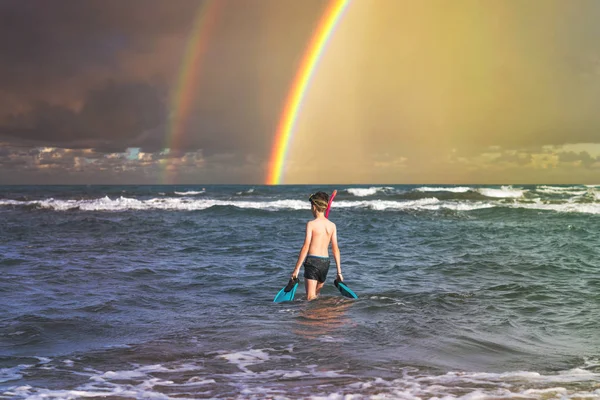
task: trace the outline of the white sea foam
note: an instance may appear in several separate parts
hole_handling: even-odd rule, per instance
[[[522,197],[527,190],[521,189],[516,189],[511,186],[503,186],[499,189],[495,188],[481,188],[477,189],[478,192],[487,197],[498,198],[518,198]]]
[[[177,386],[185,387],[188,386],[202,386],[207,385],[214,384],[217,382],[213,379],[205,379],[198,377],[194,377],[189,379],[186,383],[178,384]]]
[[[255,189],[253,188],[251,188],[246,191],[242,191],[236,192],[236,195],[250,194],[254,193]]]
[[[433,187],[427,186],[425,187],[420,187],[414,190],[424,192],[441,192],[443,191],[457,193],[465,193],[474,189],[467,187]]]
[[[280,367],[268,368],[270,362],[283,358],[271,349],[253,349],[244,351],[224,353],[216,357],[238,366],[239,372],[228,373],[223,371],[207,372],[202,362],[198,364],[182,364],[135,366],[131,369],[112,372],[86,369],[89,380],[76,387],[65,389],[37,388],[27,385],[6,388],[0,397],[32,400],[45,399],[66,399],[98,397],[165,399],[188,398],[286,398],[290,396],[315,399],[413,399],[426,398],[471,400],[496,398],[515,399],[581,398],[600,399],[600,374],[584,369],[588,365],[551,374],[543,374],[533,371],[510,371],[499,373],[451,371],[444,374],[432,375],[415,368],[407,367],[397,370],[394,377],[389,377],[392,371],[388,370],[385,378],[353,375],[341,369],[336,370],[317,365],[297,365],[293,368],[285,368],[293,363],[277,363]],[[255,372],[249,371],[246,366],[264,364]],[[305,382],[315,382],[308,388]],[[154,376],[153,372],[159,372],[161,377]],[[179,371],[188,371],[183,376]]]
[[[205,193],[205,190],[200,190],[202,191],[193,191],[179,192],[177,191],[173,192],[177,195],[184,196],[192,196],[201,194]]]
[[[445,201],[438,204],[425,205],[421,209],[434,211],[443,209],[457,211],[471,211],[476,210],[496,207],[496,205],[492,203],[488,202],[461,202]]]
[[[570,398],[577,397],[595,399],[600,398],[600,390],[594,389],[600,380],[599,374],[589,374],[584,376],[568,371],[552,375],[543,375],[537,372],[521,371],[500,373],[468,372],[451,372],[441,375],[422,375],[406,369],[401,379],[388,380],[377,378],[369,382],[364,382],[357,388],[379,393],[380,398],[418,398],[463,399],[468,400],[498,398],[513,398],[520,399],[524,397],[530,399],[563,398]],[[568,389],[560,385],[574,383],[585,384],[589,389]]]
[[[562,187],[541,185],[534,190],[539,193],[554,194],[580,195],[582,195],[588,192],[587,188],[584,188],[577,186]]]
[[[600,358],[590,357],[585,357],[584,360],[584,368],[593,368],[600,367]]]
[[[366,208],[378,211],[389,210],[395,210],[418,209],[423,206],[440,202],[437,198],[426,198],[416,200],[404,201],[382,200],[345,201],[336,202],[335,207],[338,208]]]
[[[570,201],[562,204],[550,203],[549,204],[539,202],[532,203],[514,203],[506,206],[513,208],[522,208],[534,210],[553,211],[558,212],[571,213],[600,214],[600,203],[577,203]]]
[[[284,200],[262,201],[234,200],[223,200],[204,198],[176,197],[163,197],[147,199],[138,199],[123,197],[114,198],[104,197],[103,198],[83,200],[62,200],[52,199],[29,201],[23,201],[0,199],[0,206],[27,206],[36,208],[60,211],[78,210],[83,211],[100,211],[115,212],[133,210],[140,210],[198,211],[214,207],[232,206],[242,209],[249,209],[270,211],[293,210],[309,210],[309,204],[303,200]],[[560,202],[546,202],[542,198],[526,200],[515,198],[517,193],[498,189],[488,189],[497,190],[514,195],[511,202],[504,199],[470,200],[440,200],[435,197],[431,197],[413,200],[343,200],[335,202],[335,209],[369,209],[375,211],[435,211],[440,210],[469,211],[493,207],[508,208],[518,208],[562,212],[574,212],[592,214],[600,214],[600,192],[594,190],[593,197],[587,196],[587,200],[592,202],[580,202],[578,197],[568,198]],[[501,193],[495,193],[499,198]]]
[[[287,355],[274,355],[269,353],[267,349],[252,349],[250,350],[221,354],[218,357],[226,360],[235,365],[241,370],[243,374],[250,374],[254,376],[257,375],[246,367],[253,365],[264,363],[268,361],[275,361],[285,359],[293,359],[294,357]],[[275,371],[266,371],[259,373],[266,378],[275,375],[281,375],[289,373],[289,371],[283,371],[277,370]]]
[[[288,209],[298,210],[303,209],[310,209],[306,201],[294,200],[282,200],[266,202],[240,201],[233,201],[206,199],[172,198],[172,197],[141,200],[123,197],[112,199],[108,197],[90,200],[60,200],[50,199],[38,201],[28,201],[0,200],[0,206],[17,206],[21,205],[30,206],[37,206],[43,209],[49,209],[59,211],[66,211],[76,209],[84,211],[114,211],[137,210],[149,210],[153,209],[164,210],[175,210],[190,211],[203,210],[215,206],[232,206],[249,209],[275,210]]]
[[[124,380],[134,378],[139,378],[145,376],[144,372],[134,370],[132,371],[108,371],[103,374],[99,376],[95,377],[95,379],[100,380],[112,379],[113,380]]]
[[[262,363],[269,360],[270,358],[268,353],[262,350],[256,350],[251,350],[239,352],[229,353],[221,355],[218,357],[225,359],[231,363],[236,364],[242,371],[249,372],[246,366]]]
[[[0,368],[0,383],[2,383],[16,380],[21,379],[23,375],[22,375],[21,371],[31,366],[22,364],[11,368]]]
[[[366,208],[378,211],[401,210],[424,210],[433,211],[445,209],[457,211],[467,211],[485,208],[495,207],[494,204],[486,202],[478,202],[466,201],[462,202],[450,201],[441,201],[434,197],[415,200],[394,201],[390,200],[355,201],[342,201],[335,204],[336,208]]]
[[[51,399],[69,399],[93,397],[94,398],[107,397],[157,399],[176,399],[180,396],[172,397],[155,389],[158,387],[195,387],[214,384],[215,380],[202,377],[193,377],[182,383],[176,383],[172,380],[159,378],[151,375],[156,372],[163,373],[178,373],[184,371],[196,371],[201,372],[202,366],[187,364],[176,365],[172,368],[158,364],[154,365],[138,366],[131,370],[111,371],[98,371],[87,367],[84,372],[71,372],[76,375],[84,375],[89,377],[88,382],[70,390],[62,389],[53,390],[45,388],[35,388],[29,385],[17,386],[9,388],[4,393],[0,392],[0,397],[15,398],[32,400]],[[195,389],[194,394],[199,393]]]
[[[390,187],[371,187],[369,188],[348,188],[347,191],[348,193],[357,197],[365,197],[375,195],[376,193],[383,192],[394,189]]]

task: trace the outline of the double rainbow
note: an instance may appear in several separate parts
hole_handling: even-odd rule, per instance
[[[351,0],[331,0],[318,25],[309,43],[290,89],[277,129],[269,163],[266,184],[271,185],[281,184],[286,158],[294,131],[295,124],[299,114],[302,103],[319,60],[336,26]]]

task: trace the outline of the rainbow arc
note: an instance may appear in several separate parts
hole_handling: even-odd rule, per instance
[[[325,48],[344,12],[351,0],[331,0],[328,5],[307,47],[288,94],[283,111],[280,118],[270,156],[266,184],[271,185],[281,184],[284,172],[285,162],[293,136],[295,125],[301,110],[302,102],[309,88],[310,82]]]

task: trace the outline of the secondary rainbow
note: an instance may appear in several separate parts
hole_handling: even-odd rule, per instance
[[[337,24],[351,0],[331,0],[328,5],[308,45],[287,97],[283,112],[279,121],[269,161],[266,184],[271,185],[281,184],[286,158],[293,135],[295,124],[299,114],[302,103],[319,60]]]
[[[195,95],[198,90],[198,82],[201,75],[203,58],[208,46],[208,40],[216,22],[222,1],[216,0],[208,0],[201,3],[196,13],[192,30],[188,39],[182,60],[176,84],[171,96],[171,113],[167,129],[164,147],[166,151],[180,150],[182,138],[186,129],[186,124]],[[163,183],[174,183],[174,174],[177,168],[176,162],[179,158],[173,155],[163,159],[164,174]]]

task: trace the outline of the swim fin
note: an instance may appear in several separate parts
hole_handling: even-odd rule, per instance
[[[274,302],[292,301],[294,298],[297,287],[298,287],[299,280],[297,277],[294,279],[290,278],[287,285],[278,292],[274,299]]]
[[[334,281],[334,284],[338,289],[343,296],[354,299],[357,299],[358,297],[346,284],[336,278]]]

